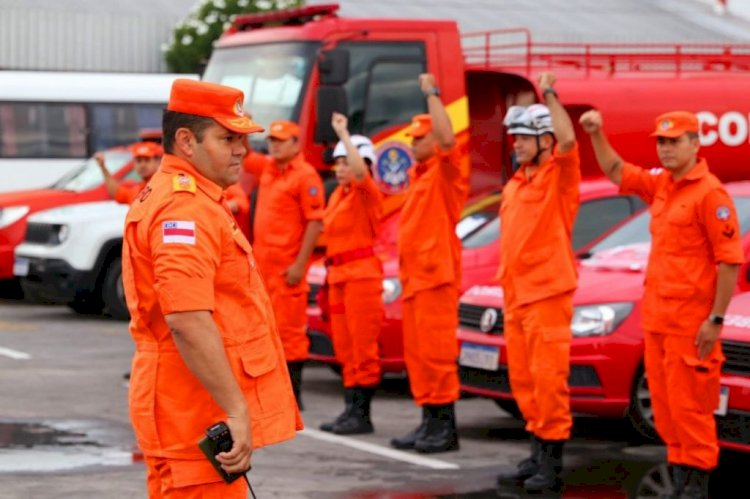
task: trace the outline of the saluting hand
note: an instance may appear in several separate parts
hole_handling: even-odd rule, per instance
[[[721,332],[721,326],[714,324],[707,320],[705,320],[699,329],[695,342],[698,352],[698,358],[702,360],[703,359],[710,354]]]
[[[105,160],[105,155],[102,153],[97,153],[93,156],[97,164],[102,170],[106,169]]]
[[[592,109],[582,114],[579,121],[584,131],[589,134],[593,134],[598,132],[602,129],[603,121],[602,116],[600,112]]]
[[[223,469],[229,473],[244,473],[251,468],[252,444],[252,437],[249,419],[247,416],[234,416],[230,415],[227,419],[226,423],[232,437],[233,445],[230,451],[217,454],[217,459],[221,464]]]
[[[556,81],[556,76],[551,72],[543,72],[539,75],[538,84],[542,90],[548,88],[553,88]]]
[[[346,116],[342,114],[337,112],[333,112],[331,125],[334,130],[339,138],[348,133],[348,120]]]
[[[426,95],[432,92],[436,86],[436,80],[434,75],[430,73],[424,73],[419,75],[419,82],[422,93]]]

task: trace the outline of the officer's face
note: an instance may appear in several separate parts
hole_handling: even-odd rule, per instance
[[[537,137],[532,135],[513,135],[513,148],[519,165],[524,165],[532,163],[538,152],[540,146],[544,149],[550,149],[552,140],[548,133],[538,138],[540,139],[537,142]]]
[[[657,153],[661,163],[664,168],[671,171],[677,171],[691,166],[695,162],[700,145],[699,137],[690,137],[687,133],[681,136],[676,138],[657,137]]]
[[[337,180],[340,185],[348,185],[351,181],[352,175],[351,170],[347,162],[346,157],[338,157],[335,161],[335,172]]]
[[[278,162],[283,163],[291,161],[300,151],[300,147],[298,139],[294,137],[284,140],[273,137],[268,137],[269,154]]]
[[[217,123],[206,129],[203,140],[194,144],[190,160],[199,172],[213,182],[223,188],[229,187],[238,181],[241,171],[243,158],[246,152],[245,143],[245,135],[233,132],[223,127]]]
[[[431,131],[422,137],[412,137],[412,152],[417,162],[423,162],[431,158],[435,154],[436,140],[433,133]]]
[[[161,157],[136,157],[134,160],[134,167],[136,171],[139,175],[144,181],[148,181],[155,174],[159,167],[161,159]]]

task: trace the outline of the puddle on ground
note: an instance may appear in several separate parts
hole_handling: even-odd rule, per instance
[[[141,453],[126,450],[110,443],[101,437],[105,434],[101,427],[101,423],[90,425],[91,432],[87,432],[85,422],[61,421],[56,423],[44,422],[0,422],[0,473],[17,472],[52,472],[85,467],[108,466],[127,466],[142,459]]]

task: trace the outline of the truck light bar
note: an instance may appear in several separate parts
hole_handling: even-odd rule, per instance
[[[339,4],[322,4],[258,14],[244,14],[236,16],[231,27],[224,33],[226,35],[238,32],[261,28],[267,26],[278,26],[301,25],[325,17],[334,17],[339,9]]]

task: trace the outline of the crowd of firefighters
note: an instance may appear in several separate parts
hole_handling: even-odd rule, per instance
[[[377,157],[368,137],[349,134],[346,116],[334,112],[330,122],[340,140],[333,152],[338,185],[326,203],[321,178],[301,153],[299,125],[288,121],[271,122],[267,136],[269,155],[247,150],[246,134],[264,130],[243,112],[243,92],[212,83],[176,80],[164,118],[163,147],[145,142],[132,147],[136,169],[144,181],[135,187],[114,181],[100,160],[110,196],[132,205],[126,220],[123,255],[123,280],[136,348],[130,387],[130,412],[138,442],[147,459],[149,497],[246,497],[242,482],[224,483],[195,445],[206,428],[223,419],[235,440],[232,450],[216,457],[229,473],[248,470],[253,449],[291,438],[300,427],[302,369],[308,353],[306,272],[319,234],[325,232],[327,278],[324,288],[337,360],[342,364],[345,409],[320,429],[342,435],[372,433],[371,402],[381,377],[377,340],[382,323],[382,266],[373,249],[379,234],[383,198],[369,171]],[[688,112],[671,112],[658,117],[652,134],[663,169],[649,170],[624,162],[603,134],[601,114],[593,109],[580,118],[603,172],[626,193],[639,194],[652,208],[652,246],[646,281],[643,311],[646,365],[657,431],[665,442],[676,498],[707,498],[708,475],[717,464],[718,448],[713,411],[719,399],[719,370],[723,359],[718,336],[742,259],[737,218],[732,200],[699,156],[698,119]],[[497,478],[500,485],[515,481],[531,492],[560,488],[563,450],[572,427],[568,384],[573,298],[578,281],[570,236],[579,205],[580,159],[573,124],[554,88],[555,75],[543,72],[538,81],[543,103],[509,108],[504,123],[511,138],[518,169],[504,187],[500,213],[502,227],[500,280],[504,291],[504,331],[507,341],[510,385],[530,435],[530,456]],[[433,75],[424,74],[418,79],[429,113],[415,116],[408,130],[414,158],[398,230],[398,253],[403,295],[404,352],[412,397],[422,411],[422,422],[412,432],[389,441],[393,447],[431,454],[459,449],[454,402],[459,398],[456,332],[462,250],[454,229],[470,189],[468,156],[456,139]],[[247,198],[235,184],[242,168],[259,177],[251,247],[239,226],[247,216]]]

